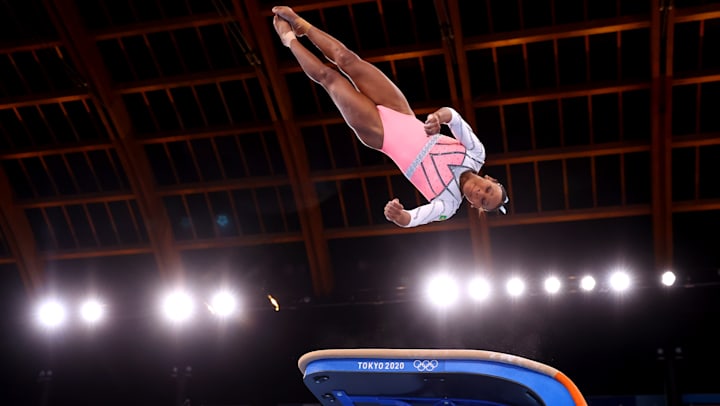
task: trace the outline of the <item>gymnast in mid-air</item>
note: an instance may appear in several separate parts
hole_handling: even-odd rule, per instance
[[[272,9],[274,27],[284,46],[289,48],[306,75],[325,89],[349,126],[363,144],[388,155],[429,203],[406,211],[398,198],[390,200],[384,208],[384,217],[401,227],[413,227],[450,218],[456,213],[465,197],[474,208],[487,212],[505,212],[505,205],[508,201],[506,190],[497,180],[487,175],[481,176],[479,172],[486,159],[485,148],[471,128],[453,108],[443,107],[428,115],[424,123],[417,119],[406,98],[397,86],[378,68],[361,58],[338,40],[300,17],[289,7],[279,6]],[[328,66],[297,39],[305,35],[338,69]],[[448,126],[455,138],[440,134],[443,123]]]

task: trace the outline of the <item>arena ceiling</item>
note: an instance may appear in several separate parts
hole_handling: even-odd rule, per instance
[[[720,114],[720,2],[699,0],[658,1],[613,0],[363,0],[287,1],[300,15],[337,37],[389,75],[405,93],[420,118],[442,106],[452,106],[465,116],[489,151],[485,172],[505,183],[511,200],[508,215],[479,215],[464,205],[454,219],[412,229],[400,229],[383,219],[384,202],[397,196],[409,207],[424,201],[386,157],[359,144],[323,90],[309,80],[280,43],[271,25],[271,2],[264,0],[26,0],[2,0],[0,7],[0,262],[4,292],[10,297],[35,298],[49,292],[78,292],[93,288],[129,302],[155,288],[179,283],[205,288],[221,282],[239,285],[253,307],[265,308],[270,293],[286,308],[404,302],[416,295],[419,276],[439,265],[463,272],[481,269],[499,278],[516,269],[536,278],[551,269],[571,279],[588,269],[601,272],[621,262],[636,270],[643,285],[650,286],[661,269],[676,268],[686,288],[716,283],[720,266],[716,228],[720,219]]]

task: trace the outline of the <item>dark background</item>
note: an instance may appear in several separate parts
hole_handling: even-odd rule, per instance
[[[547,363],[570,376],[587,398],[664,393],[670,357],[679,393],[717,392],[719,282],[720,258],[716,228],[720,221],[719,161],[720,3],[715,1],[535,0],[288,1],[312,23],[331,32],[386,73],[403,89],[420,120],[440,106],[456,107],[473,127],[489,152],[485,171],[505,183],[511,199],[508,215],[479,215],[464,205],[451,220],[407,230],[386,223],[381,212],[386,200],[398,196],[409,208],[424,202],[388,159],[358,143],[325,93],[302,73],[273,32],[269,1],[1,0],[0,7],[0,327],[0,402],[4,405],[174,405],[179,383],[171,369],[192,367],[184,392],[198,405],[313,403],[295,363],[307,351],[329,348],[462,348],[501,351]],[[160,293],[180,284],[204,301],[218,285],[229,285],[241,296],[244,311],[238,318],[220,323],[201,310],[190,325],[172,327],[160,319],[157,309]],[[441,313],[428,306],[423,295],[425,277],[442,269],[464,280],[476,272],[488,275],[496,288],[492,301],[481,305],[465,301]],[[64,329],[50,333],[36,327],[32,309],[48,294],[73,304],[92,292],[108,303],[107,322],[90,330],[72,318]],[[606,290],[606,276],[618,265],[632,272],[633,289],[620,296]],[[529,279],[529,296],[515,301],[504,296],[500,286],[514,273]],[[538,291],[542,278],[552,271],[565,282],[565,291],[552,299]],[[587,294],[577,292],[577,279],[587,272],[598,277],[600,290]],[[678,284],[670,289],[659,285],[659,275],[668,268],[678,273]],[[267,300],[269,293],[281,302],[277,313]]]

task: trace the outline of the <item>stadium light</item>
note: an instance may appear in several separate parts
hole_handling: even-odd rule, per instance
[[[580,284],[580,288],[584,291],[593,291],[596,285],[596,282],[595,278],[590,275],[585,275],[581,280]]]
[[[555,276],[550,276],[545,280],[544,285],[545,291],[549,294],[553,295],[558,294],[562,286],[560,279]]]
[[[662,284],[669,287],[670,286],[674,285],[676,281],[676,275],[671,271],[667,271],[662,274],[661,279]]]
[[[487,299],[490,295],[490,285],[486,278],[480,277],[475,277],[471,279],[468,285],[468,295],[474,300],[479,302]]]
[[[162,304],[162,308],[165,315],[170,321],[177,323],[184,322],[190,319],[194,313],[194,305],[193,300],[190,295],[183,291],[178,290],[167,295],[164,299]]]
[[[426,292],[431,303],[439,307],[447,307],[453,304],[458,300],[459,294],[458,284],[450,275],[442,274],[431,279],[428,283]]]
[[[37,312],[37,317],[40,324],[44,327],[51,329],[55,329],[61,326],[66,321],[66,310],[64,306],[60,301],[53,299],[48,299],[39,305]]]
[[[81,305],[80,310],[80,316],[85,322],[90,324],[94,324],[102,320],[105,315],[105,305],[97,299],[88,299]]]
[[[613,272],[610,277],[610,285],[611,289],[617,292],[621,292],[625,291],[630,288],[631,282],[630,277],[627,272],[622,270],[618,270]]]
[[[237,309],[237,301],[234,295],[230,291],[222,290],[216,293],[212,298],[208,307],[211,313],[220,318],[226,318],[234,314]]]
[[[518,277],[514,277],[509,279],[506,285],[506,289],[508,294],[513,297],[518,297],[524,293],[525,289],[525,284],[523,280]]]

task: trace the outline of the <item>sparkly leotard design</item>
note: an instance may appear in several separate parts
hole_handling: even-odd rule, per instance
[[[439,134],[429,136],[425,133],[424,124],[413,115],[404,114],[382,106],[377,106],[383,126],[384,134],[383,147],[379,150],[390,157],[417,189],[430,203],[409,211],[411,215],[410,227],[451,217],[460,205],[463,197],[459,187],[459,178],[462,173],[468,171],[478,172],[484,163],[485,151],[483,146],[472,131],[467,123],[462,120],[457,112],[451,109],[454,118],[448,124],[455,138]]]

